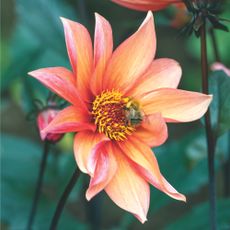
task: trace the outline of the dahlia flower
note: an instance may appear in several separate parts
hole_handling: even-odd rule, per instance
[[[156,157],[151,149],[164,143],[167,138],[167,127],[166,122],[189,122],[200,118],[206,111],[211,101],[211,96],[193,92],[176,89],[181,78],[181,69],[178,63],[172,59],[164,58],[154,60],[156,48],[156,39],[153,15],[150,11],[137,31],[113,51],[113,42],[111,26],[107,20],[97,13],[93,48],[90,36],[86,28],[79,23],[63,18],[61,19],[63,23],[68,54],[71,63],[72,71],[62,67],[44,68],[28,73],[37,79],[56,94],[68,101],[70,105],[58,113],[51,123],[42,131],[44,136],[48,133],[57,133],[76,132],[74,140],[74,153],[77,164],[81,171],[88,174],[91,178],[89,186],[86,192],[86,198],[89,200],[104,189],[109,197],[121,208],[135,215],[142,223],[146,221],[146,216],[149,208],[150,194],[149,184],[151,184],[174,199],[185,201],[185,196],[177,192],[161,174]]]

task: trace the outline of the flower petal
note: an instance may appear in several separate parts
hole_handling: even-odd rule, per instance
[[[162,59],[158,59],[154,60],[144,75],[138,79],[138,80],[133,87],[127,94],[131,95],[136,98],[139,98],[145,94],[146,94],[156,89],[163,88],[177,88],[181,78],[182,71],[180,66],[179,63],[172,59],[164,58],[160,58]]]
[[[164,88],[162,89],[156,90],[142,97],[141,100],[144,112],[148,115],[150,114],[159,113],[165,118],[167,122],[186,122],[193,121],[202,117],[207,110],[210,103],[212,99],[212,96],[194,92],[176,89],[168,89]]]
[[[150,198],[150,192],[148,183],[137,174],[133,169],[128,160],[119,149],[114,147],[113,153],[116,157],[118,164],[117,172],[116,173],[110,182],[106,187],[105,190],[108,195],[117,205],[123,209],[132,213],[143,223],[147,220],[146,217],[148,211]]]
[[[90,94],[89,86],[90,78],[92,73],[93,61],[93,54],[92,43],[89,32],[87,30],[84,26],[78,23],[65,18],[61,18],[64,28],[66,44],[69,57],[73,71],[76,77],[76,82],[77,88],[81,94],[85,98],[83,99],[89,100]]]
[[[117,169],[117,163],[115,158],[111,150],[111,145],[110,141],[104,141],[97,144],[96,150],[91,152],[91,155],[93,154],[94,156],[89,156],[89,158],[93,158],[95,162],[95,167],[94,174],[91,179],[90,182],[89,188],[87,189],[86,196],[87,200],[89,200],[92,198],[101,191],[103,190],[113,177]]]
[[[71,76],[71,72],[66,69],[59,67],[56,67],[52,68],[45,68],[36,70],[28,73],[30,75],[38,80],[52,91],[69,102],[83,109],[87,110],[86,104],[83,102],[78,92],[72,82],[73,78],[73,76]],[[57,71],[60,70],[61,68],[61,71]]]
[[[156,45],[156,39],[154,23],[153,16],[151,12],[149,12],[146,18],[136,33],[135,33],[120,45],[113,53],[105,73],[103,85],[103,89],[106,90],[118,89],[124,92],[128,90],[135,82],[146,70],[151,63],[155,55]]]
[[[133,162],[133,166],[136,170],[139,175],[149,182],[158,189],[165,193],[171,197],[178,200],[186,201],[186,200],[185,196],[179,193],[169,184],[165,178],[161,175],[157,160],[150,148],[145,144],[133,136],[129,138],[129,141],[119,142],[120,146],[122,150],[128,157]]]
[[[87,167],[89,156],[96,144],[105,139],[105,135],[103,134],[96,133],[91,131],[83,131],[85,132],[80,132],[75,135],[74,142],[74,155],[78,166],[82,172],[90,174],[90,173],[87,168]]]
[[[109,23],[105,18],[100,15],[96,13],[95,15],[96,21],[94,40],[94,66],[95,70],[94,75],[90,83],[91,83],[91,88],[94,94],[96,95],[102,91],[102,85],[103,75],[108,61],[112,54],[113,48],[113,42],[112,31],[111,27]]]
[[[167,127],[167,126],[164,120],[161,115],[162,114],[155,114],[147,116],[147,117],[144,121],[140,127],[137,127],[137,131],[132,134],[147,144],[148,146],[153,147],[159,146],[165,142],[168,136]]]
[[[55,117],[49,124],[46,128],[41,131],[42,136],[45,137],[47,134],[52,133],[59,133],[76,132],[84,130],[95,130],[95,128],[96,128],[94,124],[91,124],[89,115],[87,113],[80,110],[74,106],[69,106],[58,113]]]
[[[112,1],[121,5],[135,10],[146,11],[151,10],[155,11],[160,10],[168,6],[168,3],[169,5],[171,1],[173,3],[176,2],[180,1],[178,0],[170,0],[166,1],[162,0],[161,1],[145,0],[112,0]]]

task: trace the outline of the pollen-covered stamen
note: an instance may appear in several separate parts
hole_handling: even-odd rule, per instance
[[[117,140],[117,141],[126,139],[126,136],[132,134],[132,133],[135,129],[127,120],[125,108],[126,105],[129,100],[129,98],[125,97],[123,97],[121,93],[113,90],[114,91],[106,91],[97,96],[96,97],[93,103],[92,109],[92,113],[94,121],[97,126],[99,132],[101,133],[105,133],[106,136],[113,140]]]

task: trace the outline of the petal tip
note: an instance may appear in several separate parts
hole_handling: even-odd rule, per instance
[[[180,200],[186,203],[187,201],[186,195],[185,197],[182,193],[180,199]]]
[[[28,75],[33,77],[36,76],[36,69],[35,71],[31,71],[27,73]]]
[[[41,129],[40,135],[42,140],[44,141],[47,135],[47,132],[44,128],[42,131]]]
[[[85,196],[88,202],[89,201],[93,198],[92,197],[87,189]]]

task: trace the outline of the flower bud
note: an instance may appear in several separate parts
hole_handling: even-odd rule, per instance
[[[50,122],[52,121],[59,111],[58,109],[47,108],[39,113],[37,117],[37,125],[39,130],[40,136],[43,141],[48,141],[53,143],[59,141],[63,136],[63,134],[56,133],[48,133],[44,136],[45,135],[41,133],[42,130],[47,127]]]

